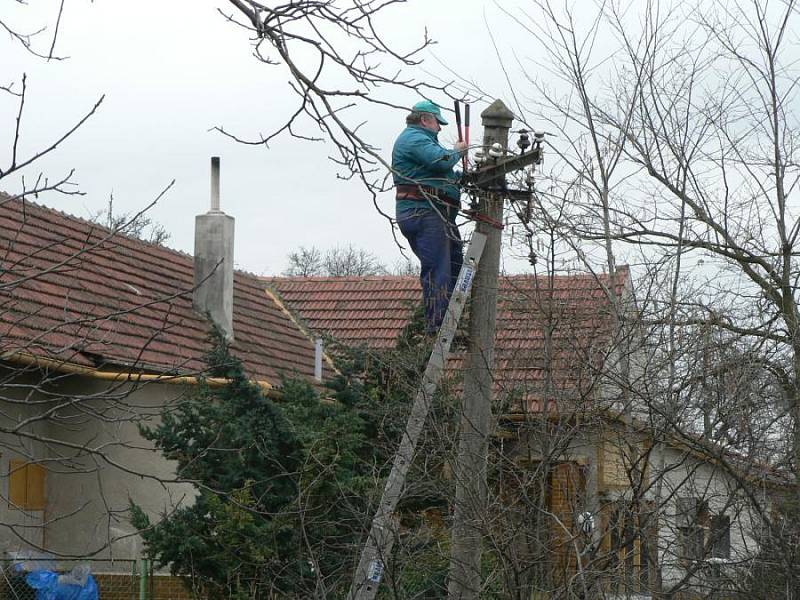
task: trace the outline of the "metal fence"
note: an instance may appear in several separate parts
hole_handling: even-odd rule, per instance
[[[100,600],[161,600],[154,584],[156,578],[163,577],[153,573],[152,565],[148,561],[128,559],[120,560],[94,559],[69,561],[27,561],[7,562],[3,567],[0,582],[0,600],[36,600],[36,590],[27,584],[26,577],[31,570],[43,568],[61,573],[69,573],[77,564],[86,564],[90,566],[92,574],[100,592]]]

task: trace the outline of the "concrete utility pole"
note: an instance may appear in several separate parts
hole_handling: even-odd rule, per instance
[[[483,525],[487,509],[487,454],[493,392],[494,342],[496,326],[497,292],[502,230],[479,220],[477,230],[487,236],[483,257],[475,278],[469,325],[469,345],[465,363],[463,403],[459,449],[455,464],[456,493],[448,589],[448,600],[479,600],[481,584],[481,549]],[[481,113],[484,130],[483,151],[488,153],[493,144],[499,143],[506,152],[513,115],[501,100],[497,100]],[[502,191],[485,191],[480,194],[479,212],[495,222],[502,222],[504,196]],[[501,188],[504,180],[501,174],[497,182]]]

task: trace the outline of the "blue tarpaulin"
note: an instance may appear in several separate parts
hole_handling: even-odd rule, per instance
[[[29,573],[26,578],[26,583],[31,587],[37,590],[36,595],[36,600],[99,600],[98,588],[86,565],[80,565],[68,574],[60,574],[47,570],[37,570]]]

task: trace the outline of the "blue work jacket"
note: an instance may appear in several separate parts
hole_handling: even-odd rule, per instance
[[[419,185],[434,188],[457,202],[461,194],[457,182],[460,177],[460,172],[454,172],[453,168],[459,161],[461,157],[460,153],[454,150],[445,148],[439,144],[437,133],[421,126],[409,125],[399,136],[394,145],[392,155],[393,179],[395,185]]]

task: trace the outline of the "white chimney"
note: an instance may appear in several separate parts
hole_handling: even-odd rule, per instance
[[[195,229],[194,278],[193,307],[202,314],[208,315],[230,343],[234,339],[233,324],[233,274],[234,218],[223,213],[220,209],[220,157],[211,157],[211,207],[208,213],[196,216]]]

